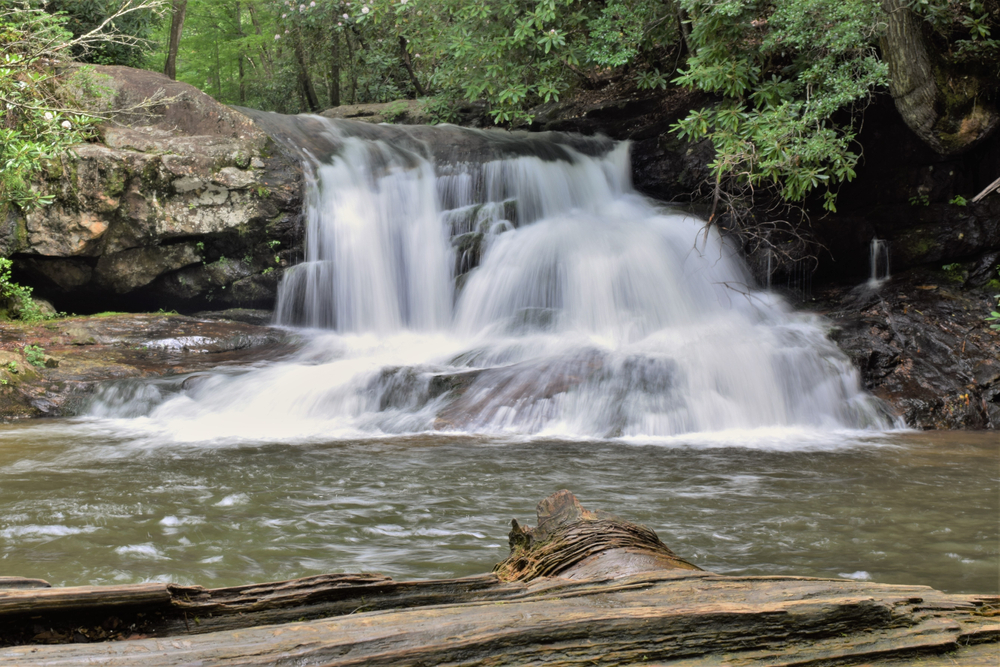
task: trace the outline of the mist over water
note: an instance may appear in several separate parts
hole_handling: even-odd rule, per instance
[[[762,428],[884,429],[892,425],[875,400],[864,393],[849,360],[827,339],[818,319],[792,312],[776,295],[757,289],[737,253],[701,220],[666,208],[636,193],[630,185],[628,146],[601,139],[531,136],[450,127],[405,129],[312,118],[316,145],[298,146],[307,158],[306,260],[288,271],[279,291],[277,324],[306,328],[308,343],[296,358],[243,374],[223,376],[143,404],[144,425],[177,440],[349,437],[441,431],[593,438],[675,436],[679,434]],[[105,395],[96,397],[91,415],[136,417],[136,404]]]

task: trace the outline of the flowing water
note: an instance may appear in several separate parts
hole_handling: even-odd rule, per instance
[[[534,503],[559,488],[570,488],[586,507],[604,509],[649,526],[678,554],[705,569],[728,574],[777,574],[864,578],[884,583],[925,584],[950,592],[997,593],[1000,558],[1000,451],[995,436],[971,433],[817,434],[813,432],[746,432],[680,437],[651,444],[607,440],[577,441],[430,435],[322,442],[172,445],[101,421],[65,421],[0,429],[0,573],[45,578],[54,584],[103,584],[163,580],[218,587],[331,572],[376,571],[398,578],[431,578],[482,573],[507,555],[506,535],[512,518],[534,525]]]
[[[331,571],[378,571],[409,578],[481,572],[505,555],[505,525],[513,516],[529,520],[535,501],[562,487],[571,488],[586,504],[650,524],[678,554],[714,571],[813,574],[929,584],[949,590],[997,590],[997,448],[995,440],[968,435],[944,447],[923,435],[899,433],[879,402],[865,393],[850,363],[825,336],[821,319],[792,312],[777,296],[755,288],[736,252],[702,221],[656,204],[631,190],[627,145],[563,135],[523,137],[455,128],[390,128],[321,119],[258,116],[303,155],[308,179],[306,260],[286,273],[275,312],[279,324],[299,328],[303,348],[295,357],[252,369],[228,369],[193,384],[178,378],[111,384],[97,392],[87,414],[72,420],[0,430],[0,555],[3,573],[45,577],[59,584],[165,579],[213,586]]]

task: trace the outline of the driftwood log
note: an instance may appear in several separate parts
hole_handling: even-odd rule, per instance
[[[715,665],[980,665],[994,667],[1000,663],[1000,596],[946,594],[923,586],[896,586],[844,580],[797,577],[735,577],[704,572],[673,554],[650,530],[599,512],[587,512],[567,490],[540,502],[535,529],[512,523],[510,556],[490,574],[449,580],[397,582],[376,574],[321,575],[289,581],[216,589],[155,583],[124,586],[48,588],[38,580],[0,577],[0,664],[42,666],[93,664],[149,667],[173,665],[524,665],[663,664],[689,667]]]

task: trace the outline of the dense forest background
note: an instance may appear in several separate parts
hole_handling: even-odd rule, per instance
[[[25,107],[16,86],[29,82],[57,58],[148,68],[192,84],[223,102],[286,113],[317,111],[337,105],[419,98],[432,120],[453,121],[457,104],[467,100],[483,104],[489,121],[506,127],[527,124],[536,105],[614,84],[620,89],[644,90],[683,87],[706,92],[710,103],[679,121],[672,131],[683,139],[709,139],[716,148],[712,171],[727,192],[753,189],[785,203],[812,200],[834,211],[839,185],[853,178],[862,149],[856,141],[865,106],[875,92],[890,90],[900,114],[917,135],[943,156],[966,150],[991,134],[998,123],[997,98],[1000,87],[1000,1],[991,0],[302,0],[0,0],[0,40],[8,68],[0,72],[0,92],[6,91],[0,117],[8,131],[21,128],[45,106],[39,97]],[[48,126],[41,121],[34,134],[41,137]],[[27,194],[14,203],[30,206]]]

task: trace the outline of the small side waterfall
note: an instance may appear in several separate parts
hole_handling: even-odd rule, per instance
[[[777,295],[757,289],[736,251],[700,220],[659,205],[631,189],[628,144],[558,134],[528,135],[454,128],[375,126],[319,118],[262,116],[260,122],[282,124],[284,134],[306,157],[308,179],[306,260],[286,273],[275,312],[279,324],[309,327],[305,349],[295,358],[239,375],[222,375],[164,399],[147,413],[179,438],[224,437],[355,437],[359,435],[440,431],[583,437],[652,437],[731,429],[786,427],[825,429],[890,427],[877,401],[864,392],[850,362],[826,337],[818,318],[793,313]],[[873,267],[873,277],[888,271]]]
[[[889,249],[887,241],[873,237],[870,244],[869,259],[870,274],[867,285],[870,289],[878,286],[890,278]]]

